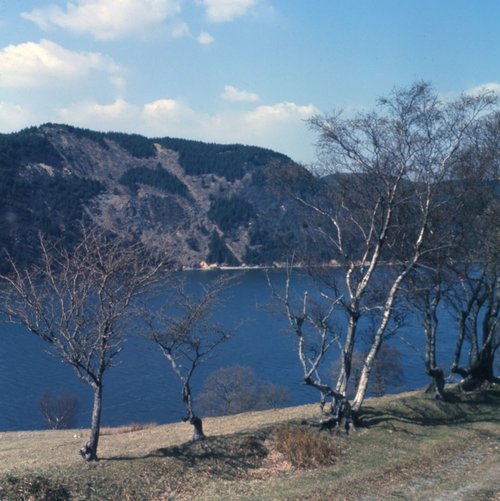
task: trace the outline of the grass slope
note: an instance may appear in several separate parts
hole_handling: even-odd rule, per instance
[[[207,419],[204,425],[209,438],[201,443],[189,443],[190,425],[182,424],[105,430],[100,443],[100,462],[86,465],[78,455],[78,450],[87,435],[80,430],[2,433],[0,437],[0,500],[148,500],[187,499],[303,499],[449,499],[500,500],[500,390],[499,386],[485,391],[469,394],[452,391],[448,402],[438,402],[418,392],[367,400],[362,416],[362,424],[354,435],[331,434],[326,437],[330,449],[310,449],[297,438],[295,449],[320,459],[306,467],[294,466],[279,431],[287,423],[294,423],[290,430],[305,431],[315,441],[320,431],[309,425],[320,417],[315,405]]]

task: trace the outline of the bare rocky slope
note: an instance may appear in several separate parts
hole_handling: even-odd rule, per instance
[[[15,133],[0,135],[0,214],[3,229],[0,236],[0,245],[23,262],[36,259],[36,236],[39,230],[52,237],[65,239],[69,245],[74,241],[80,221],[84,218],[115,233],[130,235],[153,247],[167,248],[175,254],[178,266],[195,268],[210,265],[269,265],[286,260],[290,253],[308,245],[306,230],[311,217],[293,201],[296,195],[304,197],[315,188],[316,181],[309,172],[284,155],[268,150],[251,146],[210,144],[173,138],[146,138],[142,136],[117,133],[101,133],[60,124],[47,124]],[[328,258],[328,254],[314,246],[317,257]]]

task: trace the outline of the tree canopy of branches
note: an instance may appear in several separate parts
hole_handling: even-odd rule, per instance
[[[281,406],[289,401],[289,395],[286,389],[268,382],[258,381],[255,372],[249,367],[236,365],[231,367],[222,367],[209,374],[204,383],[203,390],[197,399],[198,405],[209,415],[228,415],[267,409]]]
[[[129,331],[130,321],[135,301],[165,277],[169,262],[166,256],[154,255],[139,244],[108,235],[98,228],[90,229],[83,225],[80,240],[72,250],[50,242],[40,235],[40,263],[26,268],[20,268],[10,257],[11,273],[2,276],[1,307],[9,320],[21,324],[29,331],[48,343],[55,354],[74,369],[79,379],[92,389],[94,396],[89,440],[81,449],[82,455],[88,460],[96,460],[100,429],[104,374],[116,364],[116,358],[122,350],[124,337]]]
[[[169,297],[164,306],[156,311],[146,310],[143,317],[147,327],[147,335],[160,349],[181,384],[181,391],[182,401],[188,415],[183,419],[194,426],[193,441],[200,440],[205,437],[202,424],[202,419],[195,413],[192,392],[192,379],[198,367],[208,360],[218,346],[229,339],[232,333],[215,320],[214,316],[217,310],[221,305],[221,294],[229,285],[230,280],[224,277],[220,277],[201,290],[189,293],[182,282],[172,286]]]
[[[320,362],[315,365],[316,386],[323,392],[338,397],[345,397],[352,370],[352,359],[363,320],[372,324],[372,343],[365,357],[352,405],[355,414],[359,411],[366,394],[368,381],[383,341],[399,328],[402,317],[398,311],[402,287],[413,270],[431,256],[443,250],[444,243],[428,237],[433,234],[433,217],[446,201],[441,197],[443,184],[449,180],[462,159],[464,148],[475,136],[478,124],[496,104],[493,94],[463,95],[452,101],[443,101],[427,82],[418,82],[406,88],[395,89],[386,97],[380,99],[378,109],[371,112],[362,112],[351,118],[344,118],[342,113],[313,117],[309,124],[318,135],[319,160],[323,175],[328,172],[328,188],[317,198],[298,198],[300,203],[323,218],[324,223],[311,231],[335,248],[338,266],[343,272],[313,269],[321,294],[335,304],[346,328],[336,334],[340,347],[340,368],[335,388],[322,386],[316,373]],[[305,299],[300,312],[287,313],[289,318],[305,319],[307,315]]]

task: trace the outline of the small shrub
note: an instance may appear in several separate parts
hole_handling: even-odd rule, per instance
[[[77,413],[79,405],[78,399],[72,395],[64,393],[60,394],[57,398],[53,398],[47,389],[43,394],[39,402],[40,410],[48,427],[55,429],[67,429],[75,427],[77,419]]]
[[[267,382],[258,381],[254,371],[249,367],[236,365],[231,367],[217,369],[207,376],[202,392],[197,399],[197,403],[206,415],[214,416],[234,414],[280,407],[290,401],[290,397],[286,388]]]
[[[286,460],[296,467],[303,468],[332,465],[336,462],[339,456],[339,447],[332,436],[328,434],[298,426],[280,426],[274,433],[273,437],[276,450],[282,454]]]

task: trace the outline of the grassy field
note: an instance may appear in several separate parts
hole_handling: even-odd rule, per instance
[[[209,438],[202,442],[190,443],[191,427],[183,423],[169,425],[105,429],[99,447],[100,462],[87,465],[77,453],[87,434],[85,430],[20,432],[0,433],[0,500],[120,500],[217,499],[293,499],[302,500],[347,499],[401,499],[500,500],[500,387],[491,389],[471,394],[452,391],[449,402],[438,402],[419,392],[368,400],[362,413],[362,425],[350,436],[338,433],[321,432],[311,425],[320,418],[318,406],[314,405],[206,419],[205,430]]]

